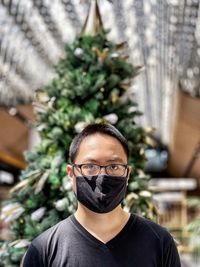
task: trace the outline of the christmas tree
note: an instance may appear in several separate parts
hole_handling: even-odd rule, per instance
[[[73,137],[89,123],[108,122],[117,127],[128,140],[131,152],[129,164],[133,166],[133,172],[129,182],[128,193],[124,203],[124,208],[132,212],[138,213],[146,217],[152,218],[153,212],[151,201],[151,194],[147,189],[148,179],[143,172],[145,160],[144,153],[146,135],[144,129],[135,123],[135,117],[142,115],[137,109],[137,105],[128,96],[127,91],[130,86],[131,79],[137,75],[139,69],[128,62],[128,58],[124,53],[124,44],[115,44],[107,39],[107,32],[103,28],[101,19],[96,1],[93,1],[82,32],[71,44],[66,46],[66,54],[55,67],[56,76],[51,83],[38,91],[37,96],[37,121],[36,126],[42,141],[31,151],[25,153],[25,157],[28,164],[27,168],[21,173],[20,181],[11,191],[11,196],[4,204],[1,217],[4,221],[10,222],[13,235],[13,241],[2,243],[0,255],[0,267],[19,267],[19,263],[31,240],[48,228],[54,225],[74,212],[76,208],[76,200],[70,186],[69,180],[66,173],[66,165],[68,161],[68,150]]]

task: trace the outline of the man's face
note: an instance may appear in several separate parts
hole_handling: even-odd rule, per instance
[[[79,148],[79,151],[77,155],[74,163],[76,164],[80,164],[91,163],[104,166],[112,164],[127,164],[127,157],[125,152],[120,142],[115,138],[108,135],[100,134],[95,134],[87,137],[83,140]],[[72,185],[73,190],[76,192],[75,180],[75,176],[81,176],[81,173],[77,170],[76,169],[74,174],[73,171],[71,164],[67,166],[67,171],[71,179]],[[101,169],[101,174],[105,174],[105,168]],[[129,175],[130,173],[130,169],[129,167],[128,174]]]

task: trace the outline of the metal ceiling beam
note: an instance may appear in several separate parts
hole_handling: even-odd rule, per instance
[[[77,12],[76,8],[74,4],[71,0],[61,0],[61,2],[67,15],[67,16],[69,19],[73,28],[78,32],[80,32],[80,31],[82,27],[80,19]]]
[[[50,13],[49,10],[48,6],[46,6],[42,0],[41,1],[37,0],[33,0],[32,2],[34,7],[37,9],[48,30],[52,35],[59,47],[63,47],[63,40],[61,35],[57,27],[55,22],[54,22]]]
[[[3,1],[2,6],[4,6],[7,11],[8,16],[10,16],[12,17],[15,24],[18,25],[27,40],[29,40],[31,46],[35,47],[34,48],[42,58],[48,65],[52,65],[52,62],[49,56],[43,48],[40,43],[36,38],[33,31],[29,26],[25,13],[23,13],[19,16],[17,18],[17,12],[16,14],[19,5],[19,1],[15,7],[17,7],[14,9],[10,8],[14,5],[12,1]]]

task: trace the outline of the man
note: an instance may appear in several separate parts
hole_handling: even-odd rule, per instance
[[[143,218],[135,214],[130,214],[122,209],[121,203],[125,195],[131,168],[128,164],[128,159],[129,151],[127,141],[122,135],[114,126],[107,124],[94,124],[86,127],[81,133],[76,136],[71,145],[70,150],[70,157],[71,163],[67,167],[67,171],[71,181],[72,187],[78,201],[78,207],[75,214],[60,222],[43,233],[33,241],[28,250],[24,260],[23,267],[181,267],[177,250],[172,237],[165,229],[151,221]]]

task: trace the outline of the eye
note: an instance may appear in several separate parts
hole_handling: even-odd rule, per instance
[[[87,165],[82,165],[82,168],[85,170],[92,170],[96,168],[96,165],[92,164],[85,164]]]
[[[99,170],[100,167],[98,165],[92,164],[83,164],[81,170],[83,175],[87,176],[94,175],[98,174]]]
[[[119,166],[117,165],[110,165],[109,168],[110,170],[115,171],[113,170],[118,170]]]
[[[99,170],[99,166],[95,164],[89,163],[87,164],[85,164],[75,165],[76,168],[79,172],[80,173],[84,176],[88,176],[95,175],[97,174]]]

